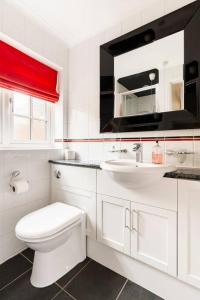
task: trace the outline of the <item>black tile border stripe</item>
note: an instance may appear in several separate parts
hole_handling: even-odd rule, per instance
[[[146,142],[157,141],[157,140],[162,142],[163,141],[200,141],[200,136],[168,136],[166,137],[144,137],[134,138],[136,137],[130,138],[106,138],[88,139],[55,139],[55,142],[58,143],[75,143],[77,142],[82,143],[109,142]]]

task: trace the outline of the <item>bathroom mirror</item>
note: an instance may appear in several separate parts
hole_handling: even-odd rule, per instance
[[[200,128],[200,95],[199,91],[200,85],[199,69],[200,53],[200,41],[199,37],[200,19],[200,5],[198,0],[191,4],[122,36],[101,46],[100,49],[100,112],[101,132],[122,132],[129,131],[162,130],[194,128]]]
[[[184,81],[183,76],[184,54],[184,31],[179,32],[171,35],[137,49],[115,57],[114,62],[115,93],[114,104],[114,117],[122,117],[148,114],[158,112],[174,111],[184,109]]]

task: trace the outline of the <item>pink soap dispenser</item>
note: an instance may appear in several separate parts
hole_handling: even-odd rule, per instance
[[[161,146],[160,147],[159,142],[157,139],[156,144],[153,148],[152,151],[152,163],[157,164],[163,164],[163,152]]]

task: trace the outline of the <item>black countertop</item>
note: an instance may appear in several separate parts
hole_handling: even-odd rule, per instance
[[[180,179],[191,180],[196,180],[196,181],[200,180],[200,169],[196,168],[178,168],[177,170],[165,173],[163,177],[170,178]]]
[[[196,168],[179,168],[174,171],[168,172],[163,175],[163,177],[170,178],[178,179],[191,180],[196,180],[196,181],[200,180],[200,169]],[[96,169],[101,169],[99,161],[90,161],[72,160],[49,160],[49,163],[61,165],[65,165],[72,166],[89,168]]]
[[[98,161],[88,161],[72,160],[49,160],[49,163],[61,165],[66,165],[71,166],[82,167],[96,169],[101,169],[100,166],[100,162]]]

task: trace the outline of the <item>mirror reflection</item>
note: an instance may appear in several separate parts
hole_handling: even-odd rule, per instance
[[[173,111],[184,109],[184,83],[183,76],[184,54],[184,32],[182,31],[177,33],[156,41],[152,43],[121,55],[115,57],[114,64],[115,86],[115,104],[114,113],[115,117],[122,117],[147,114],[151,113]]]

